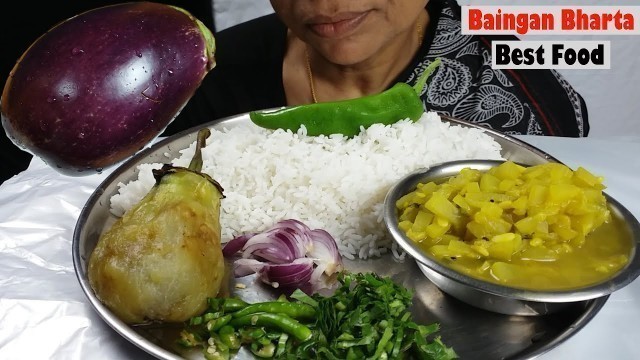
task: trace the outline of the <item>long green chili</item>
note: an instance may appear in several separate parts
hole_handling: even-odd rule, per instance
[[[315,309],[311,306],[306,304],[277,301],[272,301],[268,302],[263,302],[250,305],[232,314],[234,318],[236,318],[255,313],[263,312],[283,314],[295,319],[313,319],[316,313]]]
[[[262,326],[278,328],[283,331],[301,341],[304,341],[310,339],[312,335],[312,331],[307,326],[288,316],[283,314],[263,313],[258,313],[241,316],[243,317],[234,318],[230,323],[230,325],[237,327],[252,325],[250,326]]]
[[[250,113],[250,118],[256,125],[270,129],[282,129],[296,131],[302,126],[306,128],[307,135],[315,136],[320,135],[342,134],[350,137],[359,134],[362,128],[366,128],[377,123],[388,125],[404,119],[418,120],[424,112],[423,104],[419,95],[426,84],[427,79],[436,69],[442,61],[437,57],[423,72],[413,87],[405,83],[398,83],[381,93],[347,100],[284,107],[279,109],[271,110],[255,111]]]

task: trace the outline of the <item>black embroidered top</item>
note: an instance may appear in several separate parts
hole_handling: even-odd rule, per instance
[[[527,134],[578,137],[587,136],[589,129],[586,106],[582,98],[558,72],[551,70],[500,70],[491,68],[491,42],[496,39],[516,40],[511,36],[461,35],[460,8],[454,0],[430,0],[427,7],[431,20],[421,48],[411,63],[390,86],[400,81],[412,84],[426,66],[437,57],[442,58],[442,64],[432,76],[430,85],[421,95],[426,109],[462,119],[509,134]],[[217,67],[210,72],[197,92],[176,120],[169,126],[163,135],[168,135],[202,123],[254,110],[285,106],[286,102],[282,79],[282,67],[286,44],[286,27],[275,15],[271,14],[233,27],[217,33]]]

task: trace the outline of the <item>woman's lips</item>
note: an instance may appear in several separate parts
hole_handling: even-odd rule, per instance
[[[356,30],[366,17],[369,12],[364,12],[362,13],[356,13],[340,14],[339,16],[328,18],[323,18],[315,20],[308,24],[309,29],[319,36],[328,38],[333,37],[339,37],[344,36]]]

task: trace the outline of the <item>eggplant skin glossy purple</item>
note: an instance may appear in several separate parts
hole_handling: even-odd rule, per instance
[[[92,174],[117,163],[136,153],[159,135],[178,114],[200,85],[204,77],[215,65],[215,41],[212,33],[203,23],[182,8],[150,2],[132,2],[96,8],[63,21],[38,38],[22,55],[12,70],[3,90],[1,102],[2,124],[8,136],[16,145],[41,158],[50,166],[64,174],[75,176]]]

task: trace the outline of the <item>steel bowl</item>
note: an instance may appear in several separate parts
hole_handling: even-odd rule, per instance
[[[444,163],[414,172],[404,177],[391,188],[385,198],[383,215],[385,224],[392,238],[406,253],[414,258],[424,275],[442,291],[468,304],[487,310],[503,314],[531,316],[544,315],[556,312],[574,303],[606,296],[630,283],[640,275],[640,223],[625,207],[605,193],[612,216],[621,219],[625,227],[621,233],[633,244],[627,265],[607,280],[602,282],[576,289],[551,291],[541,291],[522,289],[506,286],[474,278],[445,266],[419,247],[416,243],[407,237],[399,227],[398,213],[396,207],[396,200],[415,189],[417,184],[431,181],[438,182],[458,174],[465,167],[486,171],[503,162],[494,160],[463,160]]]

